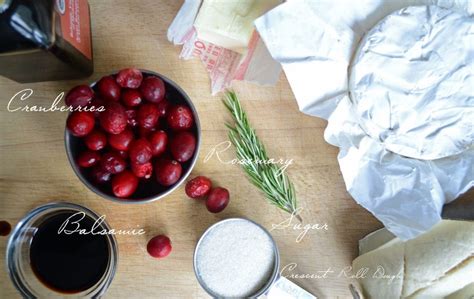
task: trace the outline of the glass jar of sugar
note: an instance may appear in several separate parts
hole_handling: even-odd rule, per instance
[[[241,218],[230,218],[216,223],[206,230],[198,242],[194,254],[194,270],[199,283],[208,294],[215,298],[254,298],[265,295],[269,298],[283,298],[316,298],[286,279],[279,276],[280,257],[276,244],[268,231],[258,224],[250,220]]]

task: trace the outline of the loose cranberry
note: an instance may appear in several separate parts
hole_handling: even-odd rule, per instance
[[[141,127],[149,129],[153,128],[157,125],[159,117],[159,111],[156,105],[155,104],[147,103],[149,104],[145,104],[140,107],[137,113],[137,119],[138,123]]]
[[[124,159],[117,153],[113,152],[109,152],[109,153],[104,154],[101,159],[101,165],[103,169],[110,173],[115,174],[119,173],[124,171],[126,167],[126,163]]]
[[[112,176],[112,174],[104,169],[99,165],[97,165],[92,169],[91,174],[93,181],[99,184],[103,184],[108,182],[111,180]]]
[[[212,187],[212,183],[210,179],[204,176],[199,176],[189,181],[188,182],[185,187],[185,191],[188,196],[195,199],[204,197],[205,196],[209,193]]]
[[[95,151],[91,151],[89,150],[79,154],[77,160],[77,164],[81,167],[87,168],[95,165],[99,162],[101,158],[99,153]]]
[[[142,82],[143,76],[140,70],[133,68],[129,68],[119,71],[119,72],[116,77],[116,81],[121,87],[126,88],[136,89],[140,86]]]
[[[158,183],[164,186],[170,186],[177,182],[181,176],[182,170],[181,164],[174,160],[166,159],[160,159],[156,162],[155,167],[156,179]]]
[[[141,104],[142,100],[140,92],[134,89],[126,89],[122,94],[122,101],[126,106],[131,107],[137,106]]]
[[[75,111],[70,114],[67,120],[67,127],[73,136],[82,137],[87,135],[92,131],[94,127],[95,121],[93,113],[80,111]]]
[[[182,163],[187,161],[193,157],[196,146],[196,139],[192,133],[186,131],[180,132],[170,140],[170,150],[172,155],[177,161]]]
[[[120,87],[116,82],[112,76],[104,76],[106,77],[101,78],[97,84],[97,89],[100,95],[106,100],[115,101],[119,101],[120,99],[121,91]]]
[[[170,128],[174,130],[183,130],[190,129],[193,125],[194,121],[192,112],[190,108],[184,105],[177,105],[172,107],[171,107],[167,117],[167,122]]]
[[[132,128],[137,126],[138,125],[137,116],[137,111],[133,109],[128,109],[127,111],[126,109],[127,121],[128,125],[132,127]]]
[[[164,83],[161,79],[157,77],[152,76],[144,79],[140,87],[140,91],[145,99],[150,102],[155,103],[162,101],[165,95],[165,87]]]
[[[157,104],[157,105],[159,112],[160,117],[164,117],[166,116],[169,109],[171,105],[170,105],[169,101],[165,98],[164,99]]]
[[[94,94],[92,89],[89,86],[85,85],[80,85],[71,89],[67,94],[65,98],[65,101],[66,105],[71,106],[74,108],[79,107],[85,107],[89,104],[92,99]]]
[[[144,164],[145,163],[149,161],[152,157],[152,151],[150,143],[146,140],[146,139],[143,138],[135,140],[130,144],[129,151],[129,157],[132,163]]]
[[[126,198],[131,196],[136,190],[139,182],[137,177],[133,173],[128,170],[126,170],[116,175],[112,179],[112,190],[115,196],[121,198]]]
[[[167,236],[163,235],[159,235],[154,237],[150,240],[149,241],[147,245],[147,250],[150,255],[155,258],[163,258],[169,255],[172,249],[171,242],[169,238]]]
[[[108,102],[105,108],[105,111],[100,114],[100,123],[103,129],[108,132],[112,134],[118,134],[125,130],[127,123],[127,116],[125,110],[121,104],[113,102]]]
[[[150,161],[146,163],[142,164],[135,163],[131,163],[131,168],[134,175],[140,178],[144,178],[147,179],[151,177],[153,171],[153,167]]]
[[[7,236],[11,231],[11,226],[9,222],[5,221],[1,220],[3,221],[0,221],[0,236]]]
[[[133,132],[129,129],[125,129],[124,131],[118,134],[110,134],[108,137],[108,141],[111,147],[112,147],[117,150],[122,151],[127,151],[129,147],[130,144],[134,138],[134,136]]]
[[[225,209],[229,202],[229,193],[227,189],[219,187],[218,187],[211,190],[208,197],[206,201],[206,206],[208,210],[209,211],[213,213],[218,213]]]
[[[96,129],[86,136],[84,140],[86,145],[90,150],[97,151],[102,149],[106,146],[107,142],[107,138],[105,134],[98,130]]]
[[[152,132],[148,137],[151,147],[153,156],[158,156],[162,154],[166,151],[168,140],[167,134],[162,130],[156,132]]]

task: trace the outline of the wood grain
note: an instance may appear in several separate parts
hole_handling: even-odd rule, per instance
[[[77,81],[47,82],[22,85],[0,77],[0,192],[2,196],[0,208],[0,220],[7,220],[14,226],[24,214],[36,206],[53,201],[67,201],[84,205],[107,217],[112,228],[123,229],[142,227],[148,232],[143,236],[118,236],[120,252],[118,272],[107,294],[107,298],[207,298],[196,281],[192,266],[193,251],[196,241],[207,227],[221,219],[237,216],[250,218],[268,228],[284,220],[288,216],[268,204],[261,195],[247,180],[239,166],[224,165],[214,158],[204,164],[203,157],[218,143],[227,140],[224,122],[229,119],[219,98],[210,95],[210,83],[205,69],[198,60],[182,61],[178,57],[181,48],[171,45],[166,38],[166,30],[181,5],[181,1],[138,0],[91,0],[90,4],[92,13],[95,72],[91,78]],[[161,201],[144,205],[122,205],[102,199],[86,188],[73,173],[65,154],[63,137],[66,113],[11,113],[6,111],[6,103],[17,92],[25,88],[32,88],[35,94],[27,103],[48,106],[61,91],[66,91],[77,84],[91,81],[111,72],[129,66],[134,66],[159,72],[177,82],[189,95],[196,105],[202,123],[202,151],[192,175],[202,174],[213,178],[217,184],[229,188],[232,202],[225,211],[217,215],[210,214],[201,203],[186,198],[182,187]],[[328,223],[329,231],[311,231],[299,244],[295,240],[299,232],[288,229],[271,231],[281,251],[282,265],[298,263],[297,273],[315,273],[329,269],[340,270],[350,265],[357,252],[357,240],[382,225],[369,213],[355,203],[346,191],[336,159],[338,150],[324,142],[323,133],[326,121],[304,115],[299,110],[286,79],[283,74],[275,87],[264,87],[238,81],[234,85],[253,124],[272,157],[291,158],[295,161],[288,171],[296,186],[299,202],[304,208],[303,217],[306,223]],[[342,276],[324,279],[291,279],[301,286],[322,298],[349,298],[348,285],[350,281]],[[171,255],[163,260],[154,260],[146,254],[146,240],[159,233],[165,233],[171,237],[174,249]],[[0,298],[19,298],[5,270],[4,254],[0,258]],[[8,238],[0,237],[0,251],[4,252]],[[229,152],[227,157],[233,158],[233,153]]]

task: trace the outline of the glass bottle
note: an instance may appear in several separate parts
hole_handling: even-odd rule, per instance
[[[93,73],[93,60],[89,6],[87,0],[0,0],[0,75],[22,83],[44,81],[85,78]]]

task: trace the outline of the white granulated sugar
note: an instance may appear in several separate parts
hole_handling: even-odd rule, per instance
[[[274,267],[275,257],[273,243],[267,233],[258,226],[245,220],[239,219],[222,222],[212,229],[202,240],[198,248],[196,255],[196,263],[197,271],[203,283],[219,297],[248,297],[258,292],[270,278]]]

